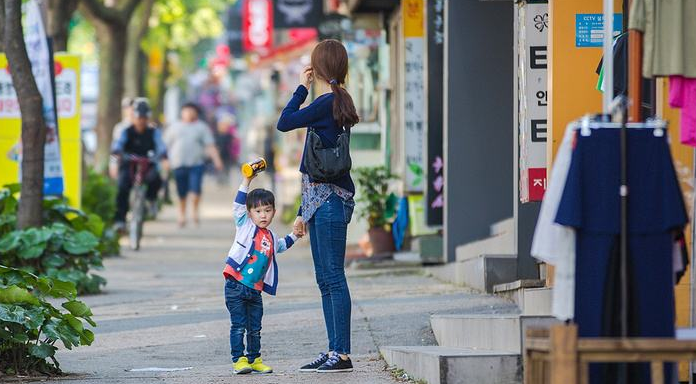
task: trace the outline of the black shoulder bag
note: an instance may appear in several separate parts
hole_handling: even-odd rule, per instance
[[[350,172],[352,166],[352,162],[349,151],[350,139],[350,128],[344,128],[344,132],[338,135],[337,144],[335,147],[324,147],[323,143],[320,137],[313,128],[308,128],[307,145],[304,161],[304,165],[310,178],[319,182],[330,182],[344,176]]]

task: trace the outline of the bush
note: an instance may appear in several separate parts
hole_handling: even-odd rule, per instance
[[[104,224],[99,216],[82,212],[67,205],[64,200],[50,197],[44,199],[44,226],[40,228],[30,228],[22,230],[15,229],[17,199],[15,195],[19,189],[15,184],[0,190],[0,224],[0,243],[0,264],[20,268],[25,271],[56,279],[73,283],[79,293],[97,293],[106,282],[102,277],[89,273],[90,269],[102,269],[101,249],[105,245],[100,241],[104,233]]]
[[[25,271],[0,265],[0,374],[26,374],[36,372],[49,374],[60,373],[59,364],[55,357],[56,343],[59,339],[67,349],[82,345],[90,345],[94,339],[94,333],[85,327],[84,321],[95,327],[91,311],[84,303],[76,300],[77,291],[73,283],[47,277],[40,277]],[[63,311],[47,301],[48,298],[61,299]]]
[[[112,229],[114,216],[116,211],[116,205],[115,201],[117,192],[117,186],[109,177],[90,170],[83,186],[82,201],[82,208],[85,213],[98,215],[104,223],[104,229],[101,238],[99,250],[104,256],[115,256],[120,254],[119,237],[118,233]]]
[[[370,228],[380,227],[384,227],[394,215],[394,209],[396,202],[396,197],[393,193],[389,193],[389,182],[397,178],[384,166],[376,167],[364,167],[355,169],[354,173],[357,174],[357,183],[358,191],[356,201],[359,203],[358,216],[366,219]]]

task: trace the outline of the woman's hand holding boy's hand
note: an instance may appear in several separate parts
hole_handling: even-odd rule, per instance
[[[306,224],[303,220],[301,216],[298,216],[295,221],[293,225],[293,234],[299,238],[303,237],[306,233]]]
[[[300,75],[300,82],[305,88],[309,89],[310,86],[313,81],[313,70],[311,66],[306,66]]]

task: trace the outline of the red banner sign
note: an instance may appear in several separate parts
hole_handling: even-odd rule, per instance
[[[273,5],[271,0],[244,0],[244,4],[242,10],[242,24],[243,46],[246,51],[254,51],[265,52],[271,48],[273,39]]]

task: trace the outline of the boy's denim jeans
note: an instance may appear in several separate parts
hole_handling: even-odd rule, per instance
[[[246,341],[247,357],[250,363],[260,356],[260,333],[262,326],[263,306],[261,292],[248,287],[240,283],[233,279],[226,279],[224,291],[225,291],[225,300],[227,308],[230,314],[231,327],[230,328],[230,343],[232,359],[234,363],[241,357],[245,356],[244,335],[246,330]]]
[[[333,193],[317,210],[308,223],[311,247],[314,263],[316,280],[321,293],[323,310],[329,342],[329,350],[341,354],[349,354],[351,345],[351,299],[345,275],[344,264],[345,255],[347,226],[351,219],[354,206],[353,200],[345,201]]]

